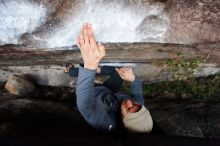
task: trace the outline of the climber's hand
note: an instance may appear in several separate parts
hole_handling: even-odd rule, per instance
[[[84,68],[92,69],[94,70],[98,68],[99,63],[106,54],[105,52],[105,48],[103,45],[99,44],[97,44],[96,40],[95,40],[92,28],[92,25],[87,23],[88,24],[84,24],[80,33],[78,37],[77,38],[77,45],[80,49],[81,53],[84,63]]]
[[[126,68],[122,67],[124,68],[116,68],[116,70],[122,79],[126,81],[133,82],[135,80],[135,76],[132,69],[130,68]]]

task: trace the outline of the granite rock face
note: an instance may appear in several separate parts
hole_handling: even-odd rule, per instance
[[[22,44],[28,46],[49,48],[71,46],[75,44],[75,39],[83,23],[88,22],[92,23],[95,31],[96,40],[103,42],[150,42],[165,43],[188,44],[203,43],[220,42],[220,37],[219,35],[220,31],[219,24],[220,26],[220,2],[217,0],[196,0],[192,1],[188,0],[180,0],[176,1],[170,0],[115,0],[111,1],[107,0],[59,0],[55,1],[51,0],[33,0],[29,1],[25,0],[8,1],[4,0],[0,2],[0,7],[3,11],[0,15],[3,19],[0,22],[1,29],[0,44]]]
[[[220,2],[217,0],[196,0],[192,1],[188,0],[178,0],[180,1],[175,1],[169,2],[165,9],[170,21],[170,29],[166,32],[165,36],[166,36],[165,40],[169,42],[181,44],[201,43],[212,42],[216,42],[220,41],[220,35],[219,37],[220,30],[219,25],[220,27],[220,17],[219,19],[220,11]]]

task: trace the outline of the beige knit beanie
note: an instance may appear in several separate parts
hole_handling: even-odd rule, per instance
[[[153,122],[149,111],[142,105],[142,108],[137,112],[133,113],[129,113],[123,118],[123,122],[126,129],[128,129],[129,132],[134,133],[147,133],[151,132],[151,131],[153,127]]]

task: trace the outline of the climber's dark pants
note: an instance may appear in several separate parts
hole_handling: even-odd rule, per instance
[[[102,85],[98,84],[95,84],[95,86],[103,86],[103,85],[107,87],[113,92],[117,92],[121,88],[123,81],[123,80],[119,75],[115,69],[115,67],[106,66],[102,66],[104,67],[101,67],[101,73],[96,74],[97,76],[106,75],[110,77],[110,78],[105,81]],[[70,76],[74,77],[78,77],[78,75],[79,69],[77,68],[70,68],[69,73]]]

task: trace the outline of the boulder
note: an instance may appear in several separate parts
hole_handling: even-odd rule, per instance
[[[196,100],[194,96],[193,98],[187,99],[175,99],[155,98],[146,100],[146,105],[151,113],[152,117],[157,125],[161,128],[165,135],[174,136],[198,137],[203,138],[220,138],[220,124],[219,126],[220,120],[220,108],[219,103],[220,105],[220,99],[210,100],[205,99]]]
[[[4,102],[0,102],[0,137],[59,137],[88,137],[92,138],[93,137],[97,137],[99,134],[88,125],[76,108],[66,106],[67,105],[52,101],[34,99],[30,99],[14,99],[8,100]]]
[[[34,84],[33,83],[33,82],[28,79],[27,79],[24,77],[14,74],[15,75],[11,75],[8,79],[5,85],[5,88],[9,93],[20,96],[26,95],[28,93],[32,92],[35,88]]]

